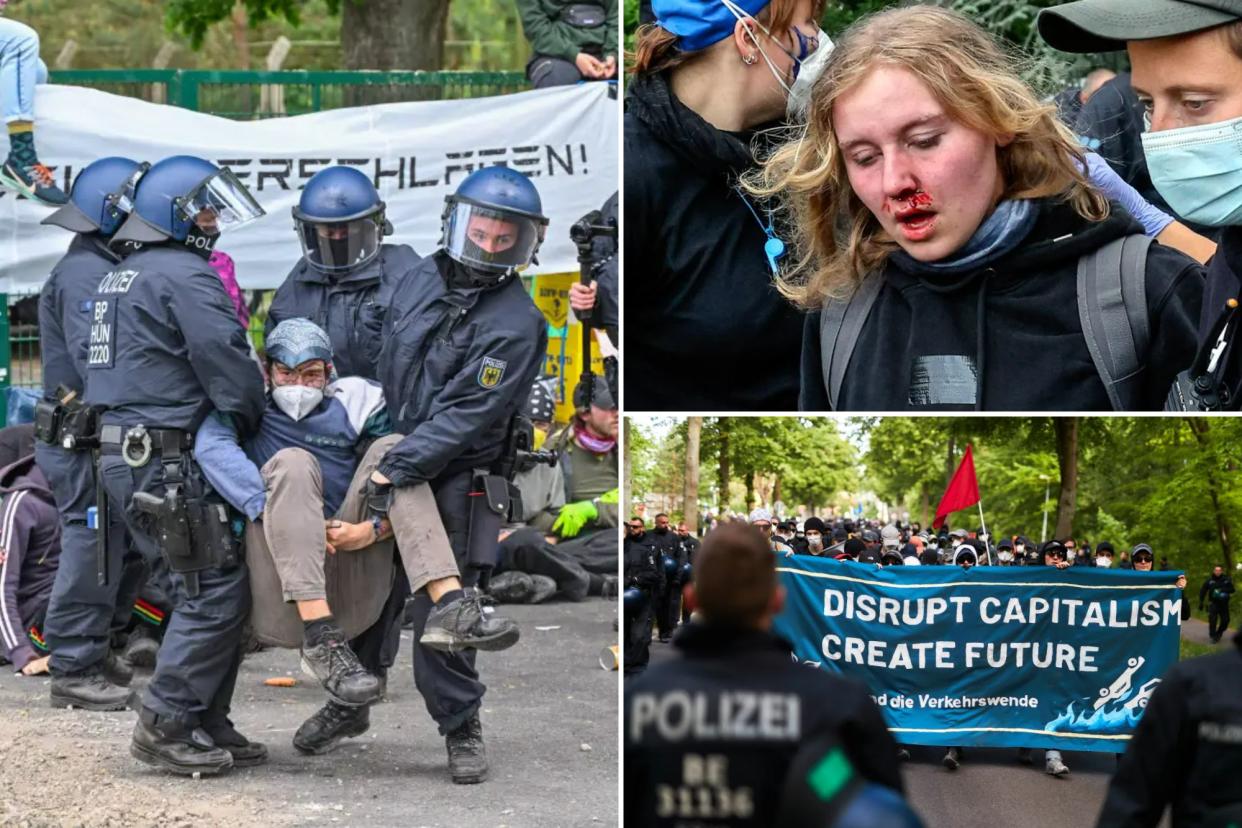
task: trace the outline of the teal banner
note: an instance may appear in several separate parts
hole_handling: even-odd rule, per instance
[[[851,677],[865,684],[885,715],[896,740],[902,744],[1046,748],[1122,752],[1162,675],[1178,659],[1182,592],[1173,586],[1180,572],[1141,572],[1095,568],[908,566],[878,567],[809,556],[782,557],[777,566],[787,594],[785,610],[777,617],[775,631],[791,643],[798,662]]]

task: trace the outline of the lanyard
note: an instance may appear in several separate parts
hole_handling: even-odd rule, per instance
[[[740,190],[734,188],[739,197],[747,207],[765,234],[764,252],[773,276],[779,276],[779,268],[778,261],[785,255],[785,244],[775,233],[771,209],[767,211],[768,220],[765,225],[755,208]]]

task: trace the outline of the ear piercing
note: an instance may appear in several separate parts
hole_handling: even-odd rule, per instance
[[[742,58],[742,62],[747,65],[753,65],[756,63],[757,59],[756,55],[752,53],[746,55]]]

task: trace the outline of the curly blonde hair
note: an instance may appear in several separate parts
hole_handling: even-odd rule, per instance
[[[916,6],[886,10],[859,20],[842,35],[813,88],[805,132],[788,139],[756,170],[747,175],[743,184],[754,197],[774,199],[793,233],[797,256],[775,282],[782,294],[803,308],[818,309],[828,300],[848,298],[867,275],[877,270],[898,245],[851,189],[832,121],[834,103],[879,64],[904,68],[923,82],[952,120],[998,139],[1013,137],[1007,145],[997,149],[1004,199],[1061,198],[1086,219],[1099,222],[1108,216],[1108,202],[1086,180],[1084,152],[1070,131],[1057,120],[1055,106],[1042,103],[1016,72],[1017,61],[996,39],[961,14],[936,7]]]

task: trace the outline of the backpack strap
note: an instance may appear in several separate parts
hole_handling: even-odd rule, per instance
[[[883,285],[884,279],[882,272],[865,277],[853,295],[845,301],[830,302],[822,308],[820,318],[820,343],[823,378],[831,409],[836,411],[845,374],[863,326],[871,311]]]
[[[1143,235],[1132,235],[1117,239],[1079,258],[1077,266],[1077,296],[1080,321],[1089,352],[1107,392],[1114,410],[1128,410],[1135,407],[1138,379],[1144,369],[1150,340],[1150,326],[1148,318],[1145,285],[1147,256],[1152,239]]]

